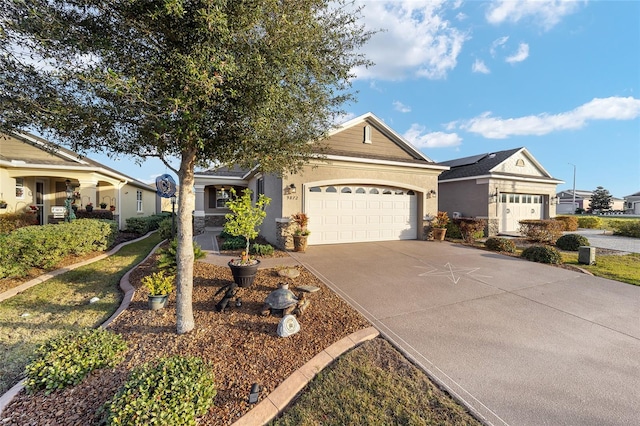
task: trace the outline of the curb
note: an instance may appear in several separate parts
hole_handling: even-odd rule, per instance
[[[273,392],[268,395],[246,414],[234,423],[233,426],[246,426],[265,425],[283,412],[305,386],[323,369],[344,353],[358,345],[379,336],[379,331],[372,326],[355,332],[333,344],[319,353],[279,385]]]
[[[3,298],[6,294],[13,292],[10,290],[0,294],[0,301],[1,301],[44,281],[49,278],[54,277],[63,273],[94,262],[114,254],[124,246],[144,239],[156,231],[152,231],[141,237],[118,245],[109,252],[70,266],[56,270],[48,274],[46,279],[40,280],[42,276],[28,282],[16,288],[26,286],[19,291],[7,297]],[[147,260],[157,249],[164,241],[162,241],[151,250],[150,252],[142,261],[135,265],[121,278],[119,286],[125,293],[120,306],[113,315],[98,327],[105,328],[123,312],[129,305],[135,292],[134,287],[130,284],[129,279],[130,273],[140,264]],[[22,379],[0,397],[0,415],[18,393],[23,389],[26,379]]]

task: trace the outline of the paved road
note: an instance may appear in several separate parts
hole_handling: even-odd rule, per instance
[[[445,242],[396,241],[390,242],[312,246],[303,254],[293,253],[296,258],[365,315],[376,327],[430,374],[492,425],[631,425],[640,422],[640,287],[634,286]]]
[[[591,246],[596,247],[623,251],[628,252],[640,253],[640,239],[614,235],[610,232],[606,232],[602,230],[590,229],[580,229],[577,231],[567,233],[576,233],[584,236],[588,239]]]

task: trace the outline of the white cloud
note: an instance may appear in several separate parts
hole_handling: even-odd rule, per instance
[[[509,36],[504,36],[502,37],[497,39],[493,41],[490,50],[491,56],[495,57],[497,48],[502,47],[505,45],[509,38]]]
[[[490,72],[489,68],[486,65],[483,60],[476,59],[473,65],[472,66],[472,71],[478,73],[489,74]]]
[[[457,58],[467,37],[462,31],[452,26],[450,22],[443,17],[444,13],[457,5],[441,0],[372,1],[358,0],[356,5],[363,5],[363,20],[368,30],[385,30],[374,34],[361,51],[376,64],[368,68],[361,67],[354,70],[358,78],[366,79],[401,80],[408,77],[424,77],[430,79],[442,79],[457,65]]]
[[[461,123],[456,123],[459,129],[478,134],[490,139],[503,139],[511,136],[532,135],[545,135],[556,131],[580,129],[587,125],[589,121],[600,120],[632,120],[640,117],[640,99],[629,97],[610,97],[608,98],[595,98],[591,101],[570,111],[552,115],[545,113],[536,115],[504,119],[500,117],[492,117],[489,112]]]
[[[408,106],[399,101],[394,101],[393,104],[393,106],[395,110],[400,112],[405,113],[411,112],[411,107]]]
[[[427,129],[423,126],[415,123],[404,133],[403,137],[409,141],[410,143],[418,148],[430,148],[451,147],[461,145],[462,139],[455,133],[451,133],[437,132],[425,133]]]
[[[500,24],[504,22],[509,22],[516,23],[525,18],[531,17],[537,24],[548,30],[560,22],[564,16],[571,14],[578,10],[584,1],[570,0],[498,0],[493,3],[486,13],[486,17],[487,21],[493,24]]]
[[[518,50],[515,54],[512,55],[505,58],[505,61],[509,63],[514,63],[521,62],[527,59],[529,55],[529,45],[526,43],[520,43]]]

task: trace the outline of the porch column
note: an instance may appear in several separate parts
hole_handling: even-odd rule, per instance
[[[204,206],[205,206],[204,193],[205,185],[194,185],[195,206],[194,211],[194,234],[199,234],[204,232],[206,224]]]

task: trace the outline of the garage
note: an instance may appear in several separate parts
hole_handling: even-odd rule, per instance
[[[309,245],[412,239],[416,239],[418,234],[418,197],[414,191],[390,186],[354,185],[311,186],[306,190],[305,210],[310,219],[309,226],[311,233],[308,240]]]
[[[544,218],[544,212],[542,206],[543,195],[502,193],[500,200],[502,213],[501,218],[502,218],[500,232],[518,232],[520,227],[519,221],[524,220],[539,220]]]

